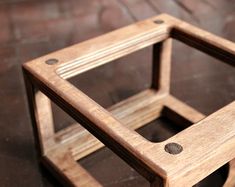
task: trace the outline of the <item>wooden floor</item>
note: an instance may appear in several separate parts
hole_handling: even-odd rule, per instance
[[[38,165],[35,151],[31,125],[29,117],[21,68],[21,64],[31,59],[102,34],[143,19],[162,13],[168,13],[189,22],[213,33],[235,42],[235,0],[229,0],[117,0],[46,0],[42,1],[32,0],[0,0],[0,7],[0,99],[0,186],[7,187],[23,187],[27,186],[40,187],[58,186],[51,176],[42,168]],[[175,41],[172,62],[172,73],[171,90],[172,94],[207,115],[227,104],[235,99],[235,69],[227,65],[222,64],[210,57]],[[91,71],[70,80],[74,84],[103,106],[107,107],[149,86],[150,81],[151,49],[148,48],[118,60],[114,63]],[[108,150],[103,150],[94,156],[81,161],[95,175],[100,178],[105,186],[143,186],[147,183],[137,174],[116,157]],[[60,129],[73,121],[54,106],[56,127]],[[142,129],[142,134],[152,137],[151,130]],[[175,133],[173,129],[167,136]]]

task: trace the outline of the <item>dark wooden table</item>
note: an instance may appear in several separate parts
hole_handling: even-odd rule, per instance
[[[235,42],[235,0],[173,0],[169,1],[161,0],[91,0],[87,1],[79,0],[49,0],[45,1],[27,0],[0,0],[0,55],[1,59],[0,66],[0,149],[0,185],[4,187],[31,186],[35,187],[50,186],[59,186],[46,170],[40,167],[37,162],[31,125],[26,101],[26,97],[21,69],[21,64],[31,59],[102,34],[137,21],[165,12],[187,21],[213,33]],[[227,104],[235,99],[235,69],[178,42],[174,42],[174,50],[172,60],[172,73],[171,90],[172,94],[207,115]],[[70,80],[74,84],[103,106],[107,107],[149,86],[150,80],[150,70],[151,48],[148,48],[118,60],[113,63],[88,72]],[[110,151],[105,148],[94,155],[81,161],[84,166],[106,186],[146,186],[147,182]],[[170,122],[166,118],[154,122],[139,131],[150,140],[158,141],[166,138],[181,130],[169,127]],[[73,120],[54,106],[57,130],[69,124]],[[216,178],[220,180],[220,173]]]

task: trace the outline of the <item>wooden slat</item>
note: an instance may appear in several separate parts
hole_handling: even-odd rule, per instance
[[[139,41],[138,40],[136,41],[133,39],[129,41],[124,42],[118,46],[108,46],[108,48],[101,51],[97,54],[89,54],[89,56],[88,56],[75,60],[71,66],[67,65],[60,68],[58,68],[57,72],[62,78],[67,79],[84,72],[105,64],[109,62],[119,58],[125,55],[127,55],[148,46],[163,40],[167,38],[168,36],[166,30],[163,30],[161,34],[160,32],[150,34],[145,37],[140,37],[145,39],[143,39]],[[132,43],[130,45],[130,46],[124,44],[128,42]],[[105,53],[108,51],[110,53]]]
[[[142,92],[110,107],[109,110],[122,124],[129,128],[133,130],[137,129],[152,121],[160,116],[163,106],[165,96],[158,95],[156,91],[150,89]],[[56,142],[56,146],[71,147],[72,153],[76,160],[78,160],[99,149],[105,146],[101,142],[87,131],[78,124],[75,124],[61,131],[56,134],[55,138],[50,139],[47,143],[52,148],[52,144]]]
[[[24,64],[24,67],[35,71],[35,73],[43,73],[42,69],[43,70],[47,72],[56,71],[61,77],[66,79],[99,66],[112,61],[116,59],[124,56],[136,51],[142,49],[155,43],[161,42],[169,37],[169,32],[170,24],[155,24],[153,20],[158,19],[172,20],[169,17],[163,14],[154,18],[148,19],[114,31],[103,35],[72,46],[63,49],[44,56]],[[59,62],[53,66],[49,66],[43,62],[51,58],[60,60]]]
[[[171,36],[176,39],[181,41],[188,45],[208,54],[233,66],[235,66],[235,44],[227,40],[210,33],[184,22],[180,22],[182,23],[175,25],[171,33]]]

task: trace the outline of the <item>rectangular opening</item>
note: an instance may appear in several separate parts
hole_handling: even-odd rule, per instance
[[[137,130],[138,133],[148,140],[152,142],[161,142],[166,140],[179,132],[185,128],[178,126],[180,125],[175,124],[175,122],[166,117],[162,116],[162,117],[152,121],[144,126],[138,129]]]
[[[118,59],[112,62],[88,71],[77,76],[73,77],[67,80],[99,104],[105,108],[107,108],[121,101],[142,91],[150,87],[151,75],[151,53],[152,47],[148,47],[139,51]]]
[[[170,93],[177,98],[201,112],[206,115],[212,114],[214,112],[233,101],[234,101],[235,97],[235,68],[211,56],[196,49],[192,48],[177,40],[173,40],[172,62],[171,75],[171,88]]]
[[[96,180],[103,186],[117,186],[149,186],[149,181],[142,176],[130,166],[115,154],[111,150],[106,147],[95,137],[79,124],[59,107],[56,104],[52,103],[54,121],[57,132],[54,137],[55,141],[61,148],[61,149],[65,146],[70,146],[70,151],[73,158],[78,161],[76,162],[80,165]],[[51,183],[55,183],[52,179]],[[86,179],[83,180],[86,181]]]

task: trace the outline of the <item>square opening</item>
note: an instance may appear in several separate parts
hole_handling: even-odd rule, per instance
[[[171,69],[171,93],[172,95],[206,115],[209,115],[221,108],[234,101],[235,97],[235,68],[207,54],[189,46],[177,40],[173,40],[172,58]]]
[[[90,70],[69,79],[68,81],[95,101],[103,107],[107,108],[144,90],[150,87],[151,81],[151,61],[152,47],[148,47],[118,59],[106,64]]]

